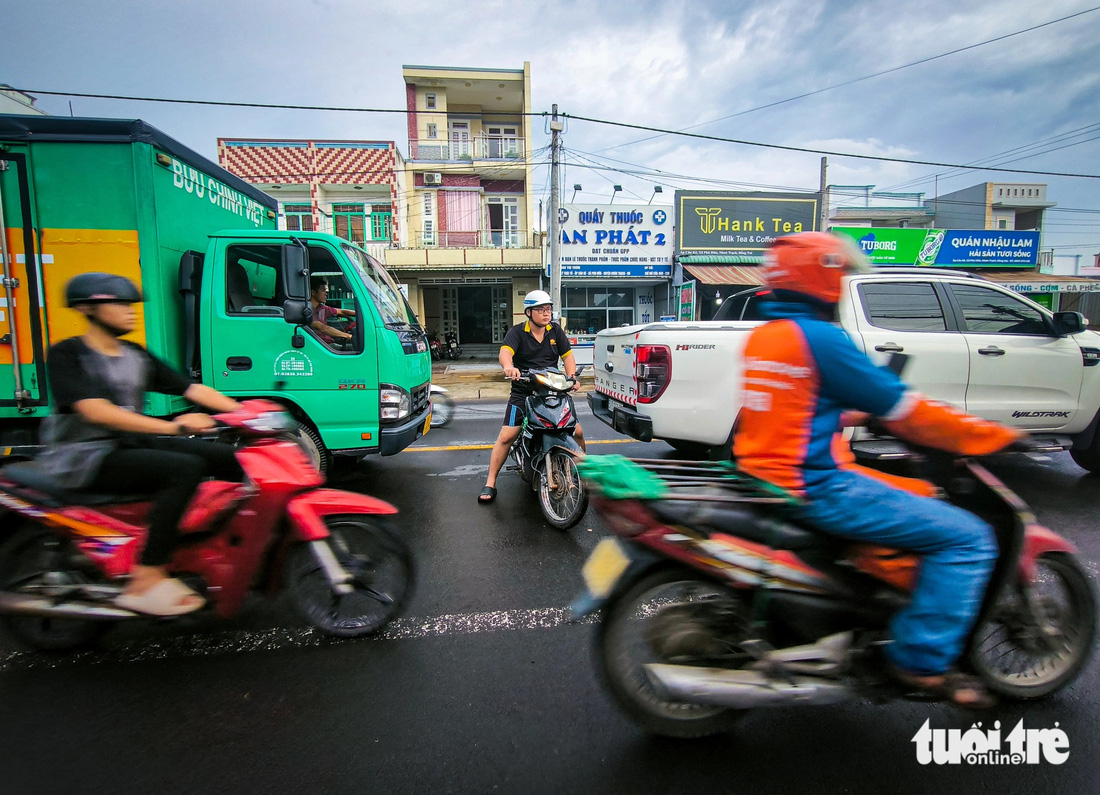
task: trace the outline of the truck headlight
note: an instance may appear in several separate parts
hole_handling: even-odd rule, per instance
[[[412,400],[410,393],[401,387],[391,384],[382,384],[380,390],[380,420],[385,421],[395,421],[403,419],[411,414]]]

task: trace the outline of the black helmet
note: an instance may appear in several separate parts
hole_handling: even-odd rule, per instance
[[[140,290],[128,279],[118,275],[99,272],[87,272],[70,279],[66,287],[66,298],[67,306],[72,307],[83,304],[114,303],[120,302],[129,303],[137,303],[143,300]]]

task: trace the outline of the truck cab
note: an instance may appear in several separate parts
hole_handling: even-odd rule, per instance
[[[428,430],[430,366],[425,336],[402,293],[382,265],[352,243],[321,233],[299,232],[288,242],[286,233],[226,231],[213,235],[206,253],[188,252],[181,260],[181,291],[186,297],[199,285],[185,316],[186,336],[195,341],[187,360],[193,376],[233,397],[267,397],[285,404],[300,420],[300,439],[319,466],[327,468],[333,454],[357,457],[370,454],[392,455],[404,449]],[[314,326],[309,284],[314,277],[321,277],[330,285],[326,303],[355,313],[325,325],[340,325],[351,339],[330,336]],[[288,275],[282,262],[289,255],[301,257],[301,265]],[[301,318],[290,314],[310,308]],[[288,315],[287,303],[297,304]]]

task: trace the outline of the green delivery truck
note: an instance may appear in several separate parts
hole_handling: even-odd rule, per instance
[[[76,273],[101,270],[126,276],[141,286],[145,299],[133,339],[198,381],[238,398],[267,398],[283,404],[297,418],[299,438],[323,470],[334,456],[395,455],[426,432],[430,424],[430,361],[425,334],[400,290],[382,265],[351,243],[327,234],[277,230],[275,200],[140,120],[0,115],[0,252],[3,267],[0,309],[0,453],[26,456],[36,443],[38,424],[51,410],[45,353],[51,343],[82,332],[82,318],[64,305],[64,286]],[[324,276],[329,285],[329,303],[356,312],[343,319],[349,340],[318,333],[308,326],[308,276]],[[186,408],[182,400],[153,394],[146,411],[163,417]]]

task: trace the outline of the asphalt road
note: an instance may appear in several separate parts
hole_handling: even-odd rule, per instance
[[[750,713],[735,733],[702,741],[670,742],[646,737],[618,712],[599,686],[591,657],[594,626],[566,624],[564,610],[580,587],[580,566],[605,529],[593,512],[566,534],[544,526],[533,494],[514,473],[502,476],[497,502],[487,509],[474,503],[488,466],[488,449],[503,413],[503,403],[463,403],[450,427],[433,431],[406,454],[365,463],[337,477],[337,485],[383,497],[401,508],[401,524],[419,563],[418,589],[404,616],[375,639],[333,642],[298,621],[287,601],[255,598],[243,614],[230,622],[201,617],[179,624],[137,623],[118,628],[88,652],[55,656],[22,650],[0,631],[0,793],[160,792],[500,792],[507,793],[910,792],[1093,792],[1100,786],[1100,664],[1094,662],[1073,687],[1044,703],[1002,706],[982,722],[1000,721],[1006,734],[1022,717],[1026,728],[1061,727],[1070,739],[1066,763],[987,767],[919,765],[911,739],[927,719],[933,728],[970,729],[972,717],[943,706],[903,702],[882,706],[858,703]],[[1095,493],[1100,479],[1085,476],[1064,453],[1043,464],[1018,457],[992,465],[1035,508],[1041,520],[1077,542],[1094,577],[1100,552]],[[579,405],[592,451],[651,457],[674,455],[664,444],[625,443]]]

